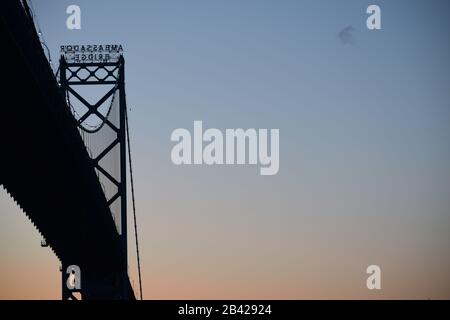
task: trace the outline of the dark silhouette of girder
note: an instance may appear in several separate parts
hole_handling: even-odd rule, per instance
[[[44,53],[30,15],[24,8],[20,1],[3,0],[0,5],[0,24],[2,47],[1,69],[0,146],[0,182],[36,227],[59,259],[63,267],[73,264],[78,265],[82,271],[82,291],[83,299],[135,299],[125,268],[122,245],[103,192],[93,166],[77,128],[77,123],[66,104]]]

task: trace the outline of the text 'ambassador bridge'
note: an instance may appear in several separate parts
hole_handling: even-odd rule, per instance
[[[125,89],[125,62],[120,45],[62,46],[59,67],[54,76],[50,55],[32,10],[26,1],[3,0],[1,6],[1,20],[3,60],[8,66],[1,76],[8,81],[3,85],[1,115],[2,123],[0,131],[0,183],[23,210],[44,238],[42,246],[50,246],[61,262],[62,299],[136,299],[128,274],[127,213],[127,161],[129,166],[139,282],[139,297],[142,298],[142,291],[131,160]]]

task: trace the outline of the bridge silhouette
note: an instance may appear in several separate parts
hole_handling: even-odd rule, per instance
[[[61,262],[62,299],[74,299],[76,290],[69,290],[66,285],[66,267],[77,264],[81,271],[81,298],[86,299],[136,299],[128,276],[127,245],[127,218],[126,141],[127,127],[124,69],[126,60],[121,56],[115,62],[105,63],[101,62],[88,64],[68,62],[61,56],[58,80],[49,64],[33,21],[33,15],[25,1],[6,0],[1,3],[1,17],[2,61],[5,66],[2,70],[2,98],[0,134],[0,183],[20,207],[37,229]],[[74,89],[76,85],[87,85],[108,84],[113,87],[97,103],[91,104]],[[92,144],[95,137],[102,136],[105,143],[104,129],[113,132],[106,135],[113,139],[97,150]],[[87,107],[84,115],[77,117],[72,103],[76,99]],[[95,128],[88,127],[87,121],[92,115],[101,120]],[[113,158],[114,168],[101,163],[106,157]],[[100,111],[100,105],[107,103],[106,113]],[[87,73],[83,78],[79,73],[84,69]],[[97,76],[97,71],[103,71],[104,76]]]

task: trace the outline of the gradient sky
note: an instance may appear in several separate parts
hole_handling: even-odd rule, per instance
[[[144,298],[149,299],[245,299],[450,298],[450,36],[450,3],[446,1],[177,1],[56,1],[33,0],[34,9],[47,44],[57,64],[60,44],[121,43],[125,48],[127,88],[143,272]],[[280,172],[274,176],[260,176],[257,166],[174,166],[170,159],[170,133],[177,128],[192,128],[193,120],[202,120],[205,128],[280,128]],[[4,190],[0,191],[0,298],[60,299],[59,263],[49,248],[40,248],[40,235]],[[382,12],[382,31],[369,31],[366,27],[366,9],[369,4],[379,4]],[[366,289],[366,267],[372,264],[380,265],[382,272],[382,291]],[[65,9],[70,4],[80,5],[82,15],[82,30],[67,30]],[[342,44],[337,36],[340,31],[351,24],[355,44]],[[130,273],[137,285],[135,257],[130,256]]]

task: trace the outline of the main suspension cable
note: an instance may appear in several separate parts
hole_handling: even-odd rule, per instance
[[[126,130],[127,136],[128,154],[130,174],[130,178],[132,198],[133,214],[134,219],[135,239],[137,257],[138,273],[139,281],[140,299],[143,300],[142,287],[141,274],[140,261],[140,257],[138,241],[138,235],[136,215],[135,202],[134,190],[134,186],[132,166],[131,152],[130,139],[128,121],[128,117],[127,112],[125,109]]]

